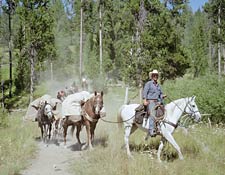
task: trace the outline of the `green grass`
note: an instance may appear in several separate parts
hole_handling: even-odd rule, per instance
[[[27,123],[22,121],[22,119],[23,113],[11,113],[7,118],[8,127],[2,128],[0,128],[0,139],[1,137],[0,146],[0,174],[3,175],[11,175],[19,173],[20,170],[25,168],[28,165],[29,161],[34,155],[37,148],[34,137],[35,137],[35,133],[37,133],[36,129],[37,131],[36,123]]]

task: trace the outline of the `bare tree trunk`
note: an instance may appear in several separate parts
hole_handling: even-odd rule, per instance
[[[218,45],[218,77],[220,81],[221,78],[221,44],[219,40]],[[218,28],[218,35],[220,38],[220,23],[221,23],[220,19],[221,9],[219,5],[218,16],[218,23],[219,27]]]
[[[34,85],[34,64],[35,54],[35,50],[33,46],[31,46],[30,51],[30,70],[31,68],[30,77],[30,102],[34,101],[33,100]]]
[[[51,71],[50,69],[51,73],[51,81],[53,81],[53,65],[52,60],[50,64],[51,66]]]
[[[223,72],[225,76],[225,46],[223,44],[223,52],[224,64],[224,71]]]
[[[82,30],[83,28],[83,11],[82,2],[84,1],[81,0],[80,15],[80,79],[81,79],[83,68],[82,52],[83,48],[82,46],[83,42],[82,43],[83,40],[83,36],[82,38],[83,34]]]
[[[209,48],[208,52],[209,50],[208,57],[208,61],[209,69],[211,72],[212,68],[212,44],[210,40],[209,43]]]
[[[100,52],[100,74],[102,74],[102,61],[103,63],[102,56],[102,15],[101,8],[101,4],[100,2],[99,13],[100,26],[99,31],[99,38],[100,46],[99,44]]]
[[[141,69],[140,64],[141,56],[140,58],[141,49],[140,45],[141,37],[142,32],[143,32],[145,21],[147,17],[147,10],[145,9],[145,5],[144,0],[141,0],[140,3],[139,17],[137,23],[136,41],[137,43],[138,41],[137,55],[138,61],[137,72],[137,76],[139,87],[142,87],[143,82],[142,81],[142,75],[141,77],[142,71],[142,67]]]
[[[9,96],[11,99],[12,95],[12,41],[11,37],[12,39],[11,35],[12,36],[11,21],[12,17],[11,19],[11,13],[10,11],[8,15],[9,19],[9,22],[8,20],[9,24],[9,41],[8,45],[9,49]],[[13,7],[9,6],[11,12],[11,7],[12,8]]]
[[[4,111],[4,81],[2,79],[2,74],[1,69],[2,71],[1,67],[2,69],[2,54],[0,57],[0,76],[1,90],[2,99],[1,103],[2,111]]]

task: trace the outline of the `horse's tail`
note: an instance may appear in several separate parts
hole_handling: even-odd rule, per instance
[[[125,106],[126,105],[122,105],[119,109],[117,114],[117,118],[118,126],[121,130],[123,122],[122,118],[121,113]]]

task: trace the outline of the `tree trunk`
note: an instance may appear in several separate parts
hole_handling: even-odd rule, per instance
[[[221,44],[219,40],[218,45],[218,77],[220,81],[221,78]],[[220,24],[221,20],[220,22],[220,17],[221,9],[219,5],[218,16],[218,26],[219,24],[218,29],[218,35],[220,38]]]
[[[30,51],[30,70],[31,68],[30,77],[30,102],[34,101],[33,100],[34,85],[34,66],[35,52],[35,48],[34,50],[33,46],[31,46]]]
[[[10,11],[8,15],[9,19],[9,22],[8,20],[9,24],[9,41],[8,45],[9,49],[9,96],[11,99],[12,95],[12,38],[11,40],[12,36],[11,38],[12,34],[11,21],[11,12]],[[13,7],[8,7],[11,8]]]
[[[225,76],[225,46],[223,44],[223,52],[224,64],[224,71],[223,72]]]
[[[99,42],[100,46],[99,44],[100,52],[100,74],[102,74],[102,61],[103,63],[102,56],[102,15],[101,8],[101,4],[98,5],[100,5],[99,10],[99,18],[100,22],[99,33]]]
[[[208,52],[209,50],[208,56],[208,60],[209,70],[211,73],[212,69],[212,44],[210,40],[209,43],[209,49]]]
[[[82,78],[81,75],[82,77],[83,66],[82,53],[83,47],[82,46],[83,42],[81,41],[83,41],[82,37],[83,33],[82,31],[83,27],[83,11],[82,2],[84,1],[81,0],[80,15],[80,80]]]

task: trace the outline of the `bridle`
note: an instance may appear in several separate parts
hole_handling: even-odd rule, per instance
[[[97,102],[97,104],[93,104],[92,108],[92,112],[93,112],[96,117],[97,115],[97,118],[93,118],[89,116],[85,109],[85,107],[88,101],[91,100],[92,100],[92,103],[94,103],[94,98],[92,99],[90,99],[85,102],[82,108],[84,109],[82,109],[84,113],[84,115],[89,121],[93,122],[97,122],[99,118],[101,118],[100,114],[99,114],[101,110],[103,107],[103,105],[99,105]],[[98,111],[96,113],[96,108],[99,107]]]
[[[190,107],[190,105],[191,99],[190,101],[188,97],[188,101],[187,103],[185,99],[186,105],[183,110],[182,110],[180,106],[178,105],[173,101],[169,98],[167,98],[173,102],[171,103],[174,103],[177,108],[178,106],[178,110],[179,108],[181,112],[186,114],[192,118],[195,118],[196,115],[194,115],[200,111],[194,111],[193,108]],[[186,112],[187,107],[191,112],[189,113],[190,112]]]
[[[191,103],[190,105],[190,101],[188,97],[188,101],[187,103],[185,99],[186,105],[183,110],[182,110],[180,106],[175,103],[175,102],[170,99],[168,100],[170,100],[174,103],[176,107],[182,111],[180,112],[187,114],[190,118],[195,119],[196,119],[196,113],[200,112],[198,111],[194,111],[193,108],[190,107]],[[164,119],[164,120],[161,122],[166,123],[174,127],[175,128],[177,128],[178,124],[179,126],[180,121],[177,122],[177,124],[175,124],[169,121]],[[187,107],[191,112],[189,113],[190,112],[186,112]],[[192,96],[192,98],[191,101],[193,98]]]
[[[53,116],[52,107],[49,103],[45,103],[44,106],[43,110],[44,108],[44,115],[47,116],[50,120],[50,117],[48,116]],[[51,110],[47,110],[46,112],[46,107],[48,104],[51,108]],[[49,114],[50,114],[51,115],[49,115]]]
[[[196,113],[200,112],[197,110],[196,112],[194,109],[192,109],[196,106],[191,106],[194,107],[192,108],[190,107],[191,105],[188,97],[188,102],[187,102],[185,107],[183,113],[187,114],[189,116],[194,119],[196,118]],[[187,107],[191,112],[190,113],[186,112]]]

